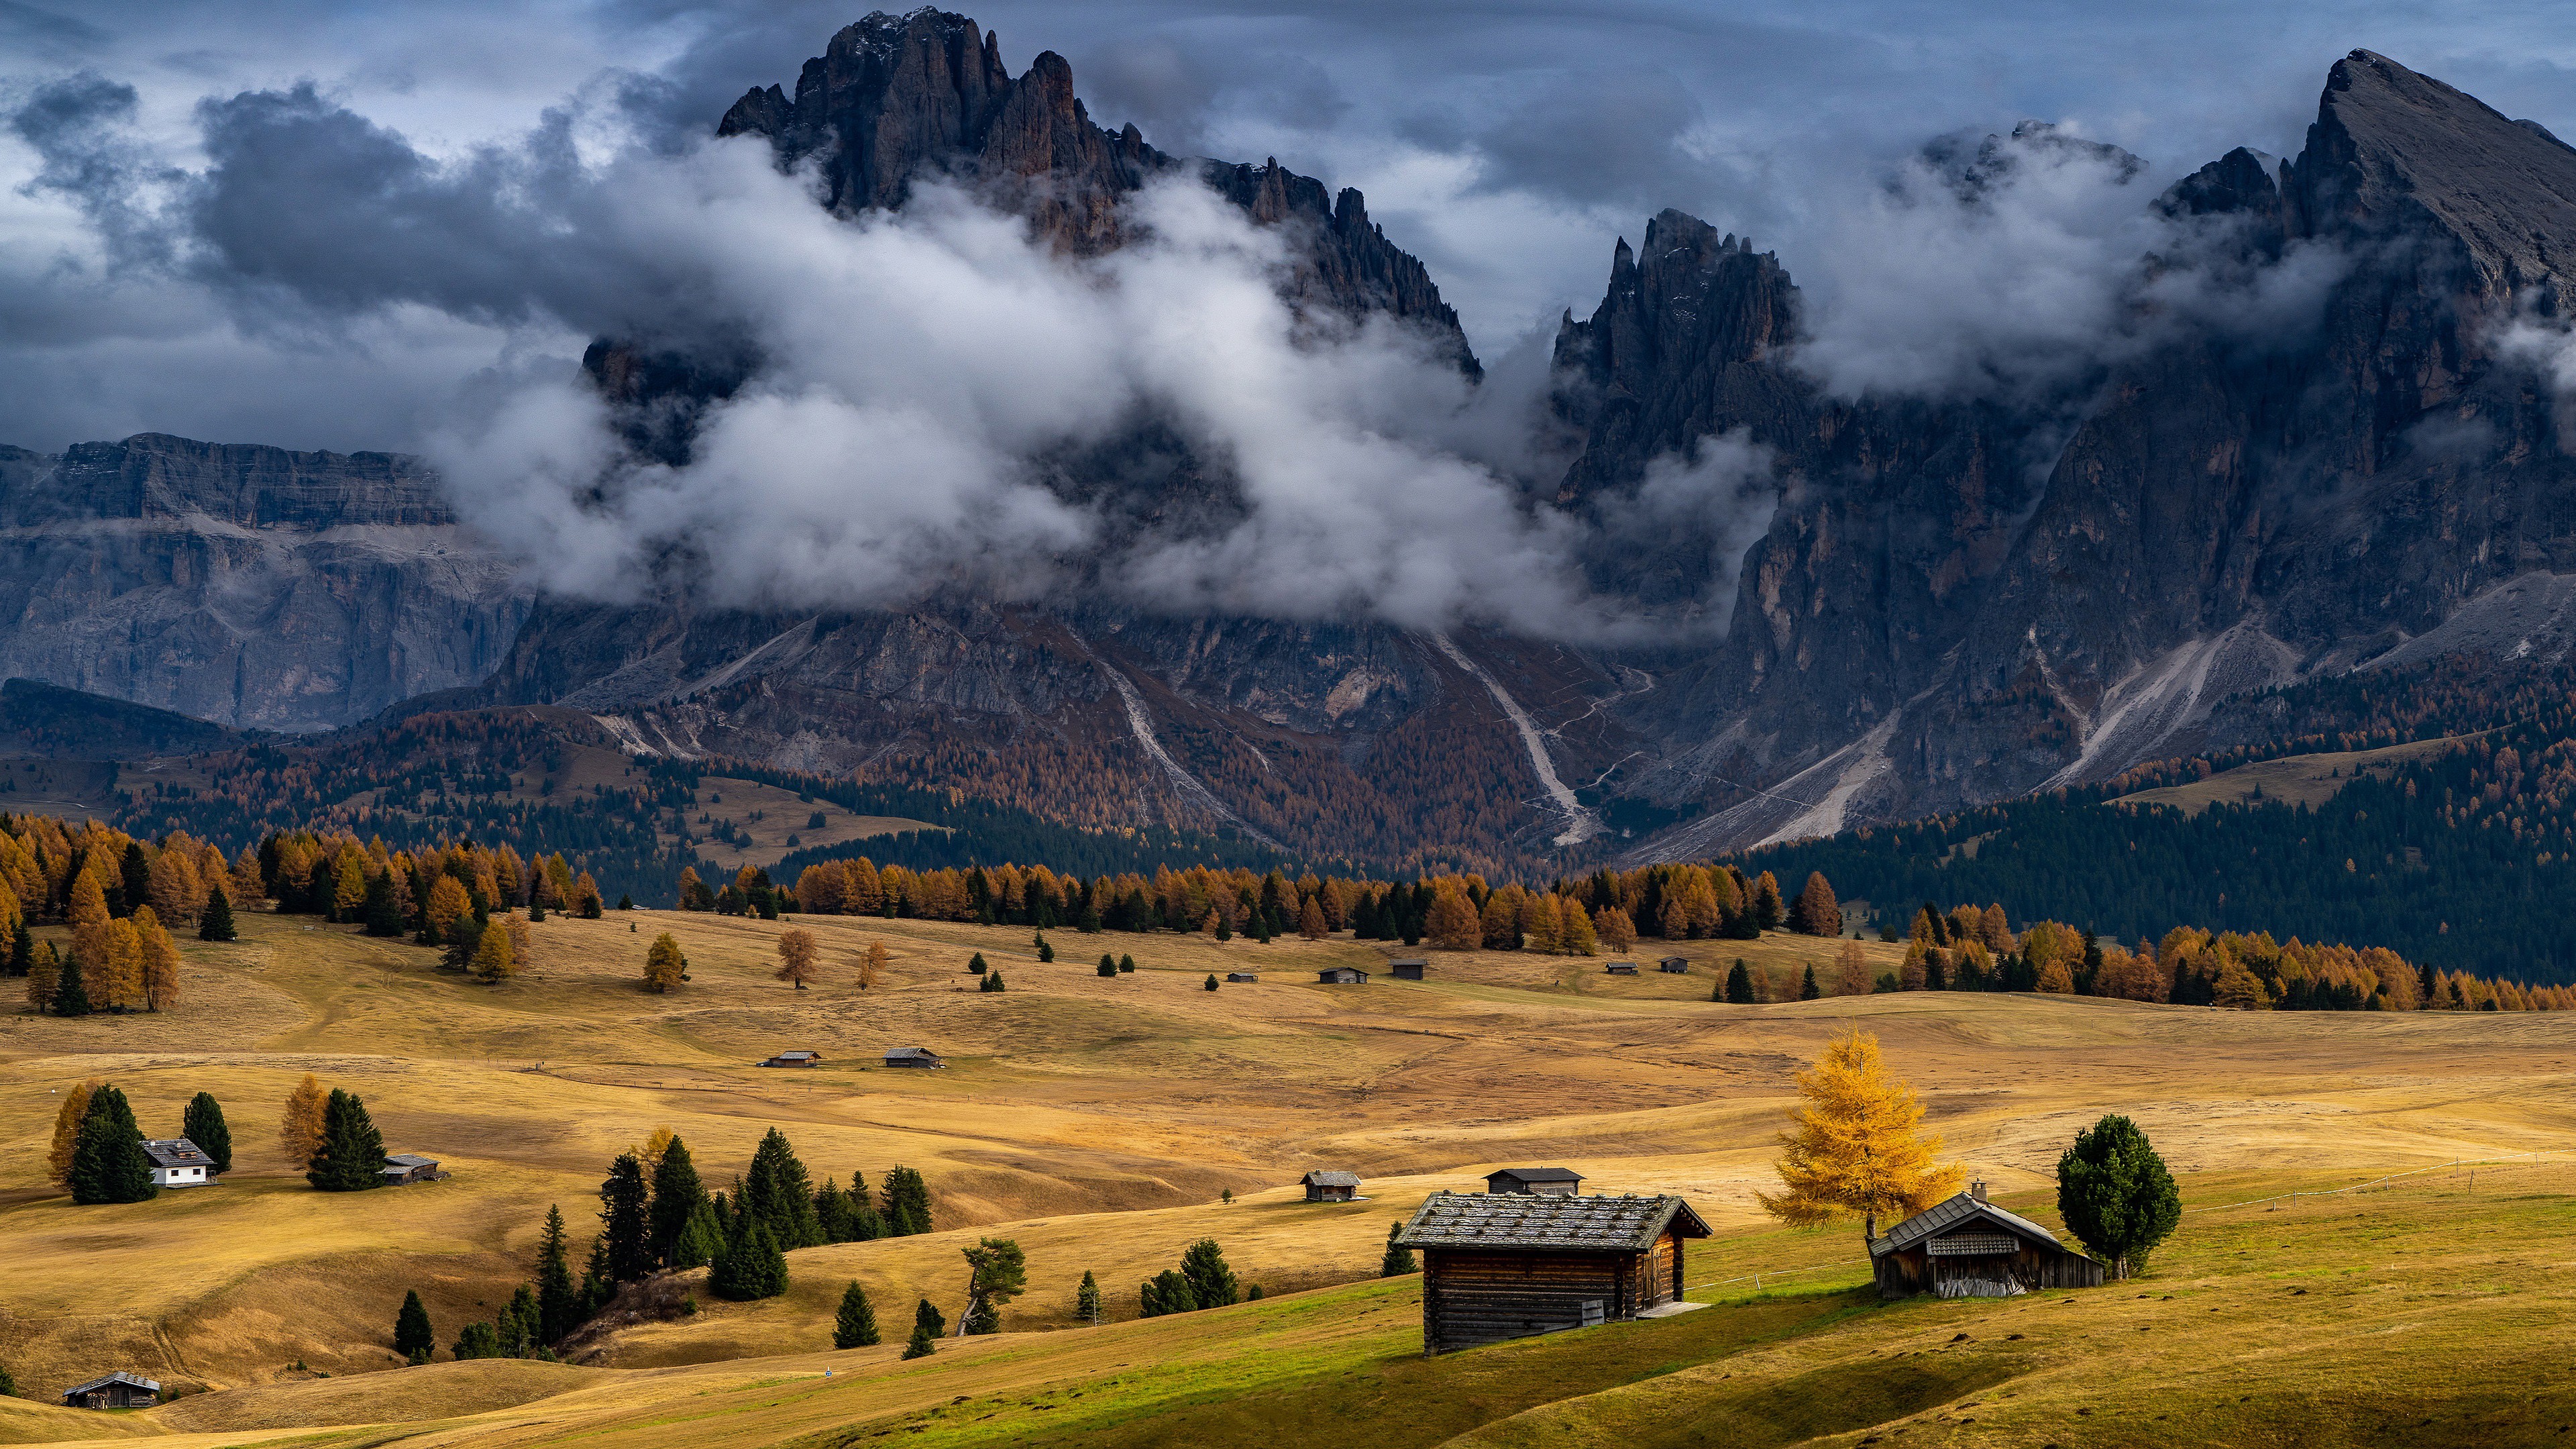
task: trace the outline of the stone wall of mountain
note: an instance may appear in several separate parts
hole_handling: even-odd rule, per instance
[[[412,694],[479,682],[501,661],[529,608],[529,596],[488,550],[464,536],[435,481],[417,460],[386,454],[299,453],[270,447],[217,445],[146,433],[118,443],[81,444],[58,456],[0,449],[0,673],[169,709],[232,727],[306,731],[355,723]]]

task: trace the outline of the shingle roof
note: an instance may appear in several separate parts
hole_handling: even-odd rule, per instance
[[[773,1059],[797,1059],[812,1058],[819,1059],[819,1053],[809,1050],[791,1050],[777,1053]]]
[[[936,1054],[928,1049],[919,1047],[898,1047],[887,1049],[884,1054],[885,1060],[914,1059],[935,1059]]]
[[[63,1398],[89,1393],[119,1383],[146,1390],[157,1394],[161,1387],[158,1381],[121,1371],[117,1371],[110,1374],[64,1390]]]
[[[2068,1251],[2053,1233],[2036,1223],[1962,1192],[1894,1226],[1870,1248],[1874,1257],[1909,1248],[1944,1230],[1983,1221],[2020,1238],[2062,1251]]]
[[[1681,1237],[1709,1237],[1709,1228],[1680,1196],[1555,1196],[1434,1193],[1397,1236],[1396,1242],[1407,1247],[1473,1247],[1568,1252],[1647,1251],[1668,1227]]]
[[[147,1139],[142,1145],[153,1166],[165,1169],[185,1167],[212,1167],[214,1160],[188,1138],[159,1140]]]
[[[413,1154],[388,1154],[386,1158],[387,1170],[405,1169],[437,1165],[436,1160]]]
[[[1308,1172],[1301,1180],[1304,1185],[1323,1187],[1358,1187],[1361,1182],[1360,1176],[1352,1172],[1336,1170],[1322,1170]]]
[[[1525,1182],[1582,1181],[1582,1175],[1570,1169],[1561,1167],[1538,1167],[1534,1168],[1505,1168],[1487,1176],[1491,1177],[1510,1176]]]

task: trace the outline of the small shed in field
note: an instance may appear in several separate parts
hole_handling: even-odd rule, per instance
[[[1633,962],[1611,962],[1606,965],[1605,974],[1631,976],[1638,976],[1638,965]]]
[[[1658,961],[1659,971],[1668,974],[1686,974],[1690,965],[1686,958],[1678,956],[1663,956]]]
[[[1570,1169],[1559,1167],[1502,1169],[1487,1176],[1487,1192],[1496,1194],[1513,1193],[1559,1196],[1577,1195],[1583,1176]]]
[[[1424,979],[1429,964],[1427,958],[1401,958],[1390,962],[1390,969],[1395,978],[1420,981]]]
[[[1394,1241],[1421,1254],[1424,1267],[1424,1353],[1431,1355],[1508,1339],[1630,1319],[1682,1296],[1685,1240],[1710,1236],[1707,1226],[1681,1197],[1435,1193],[1400,1231]]]
[[[385,1184],[389,1186],[441,1180],[448,1176],[441,1168],[437,1160],[414,1154],[389,1154],[380,1170]]]
[[[822,1059],[817,1051],[805,1050],[792,1050],[779,1053],[759,1064],[764,1067],[775,1068],[808,1068],[820,1066]]]
[[[927,1069],[944,1069],[944,1060],[929,1049],[918,1047],[898,1047],[889,1049],[884,1053],[883,1064],[888,1068]]]
[[[1319,983],[1330,984],[1366,984],[1369,978],[1368,973],[1351,967],[1334,967],[1319,971],[1318,976]]]
[[[1306,1173],[1301,1180],[1307,1202],[1347,1202],[1355,1200],[1361,1180],[1355,1173],[1336,1170],[1322,1170]]]
[[[117,1409],[149,1406],[157,1402],[161,1386],[157,1381],[120,1371],[66,1389],[61,1397],[65,1406],[78,1409]]]
[[[1980,1183],[1895,1226],[1870,1247],[1874,1276],[1882,1297],[1893,1298],[1929,1292],[1944,1297],[2009,1297],[2035,1289],[2099,1286],[2103,1281],[2103,1265],[2064,1247],[2049,1230],[1985,1201],[1985,1183]]]
[[[187,1138],[146,1141],[142,1145],[151,1165],[151,1179],[156,1187],[182,1188],[211,1184],[215,1179],[213,1159]]]
[[[1225,980],[1230,983],[1257,983],[1259,979],[1257,973],[1237,971],[1228,973]]]

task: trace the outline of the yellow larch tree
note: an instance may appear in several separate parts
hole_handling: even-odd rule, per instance
[[[1853,1031],[1833,1041],[1816,1064],[1797,1076],[1802,1104],[1792,1112],[1793,1128],[1777,1138],[1784,1150],[1775,1166],[1785,1188],[1778,1195],[1756,1194],[1765,1211],[1793,1226],[1813,1226],[1856,1215],[1864,1221],[1864,1242],[1874,1242],[1880,1218],[1895,1220],[1920,1212],[1956,1191],[1965,1175],[1957,1165],[1939,1166],[1940,1137],[1919,1130],[1924,1109],[1909,1087],[1885,1068],[1876,1038]]]
[[[280,1125],[280,1143],[290,1161],[300,1167],[307,1164],[323,1142],[329,1093],[313,1075],[307,1073],[287,1101]]]
[[[132,921],[140,954],[140,988],[142,1003],[149,1011],[159,1012],[175,1004],[179,991],[178,974],[179,952],[170,934],[152,907],[147,905],[135,910]]]
[[[862,989],[873,987],[882,979],[884,972],[890,963],[890,953],[882,941],[873,941],[869,947],[859,966],[858,983]]]
[[[659,934],[649,948],[644,971],[645,989],[656,994],[664,994],[676,989],[685,977],[687,961],[678,942],[671,933]]]
[[[93,1077],[64,1091],[49,1151],[48,1166],[50,1179],[58,1186],[68,1186],[70,1173],[80,1126],[94,1092],[105,1084],[104,1079]]]
[[[790,928],[781,932],[775,946],[781,964],[774,974],[775,979],[791,982],[796,990],[803,991],[818,975],[819,954],[816,940],[811,932],[800,928]]]

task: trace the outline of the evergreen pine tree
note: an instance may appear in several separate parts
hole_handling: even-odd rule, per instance
[[[527,1358],[544,1345],[542,1335],[542,1315],[530,1284],[521,1283],[499,1316],[496,1331],[505,1357]]]
[[[932,1231],[931,1207],[926,1182],[916,1170],[897,1165],[889,1170],[881,1190],[882,1200],[881,1214],[889,1236],[915,1235]]]
[[[1086,1323],[1097,1324],[1101,1318],[1101,1307],[1099,1289],[1093,1273],[1087,1269],[1077,1290],[1076,1317]]]
[[[1209,973],[1204,980],[1203,989],[1212,992],[1220,990],[1220,981],[1214,973]]]
[[[1746,962],[1738,957],[1730,970],[1725,983],[1725,1001],[1734,1004],[1751,1004],[1753,1000],[1752,985]]]
[[[1026,1288],[1026,1269],[1024,1253],[1014,1239],[981,1238],[977,1246],[960,1250],[970,1267],[967,1305],[958,1328],[962,1335],[994,1334],[1000,1330],[1000,1310]]]
[[[331,1090],[325,1107],[322,1139],[310,1162],[306,1177],[314,1188],[324,1191],[354,1191],[381,1187],[385,1157],[381,1135],[373,1125],[359,1096],[337,1088]]]
[[[975,952],[972,957],[967,968],[970,973],[980,976],[985,974],[988,969],[988,965],[980,952]]]
[[[917,1323],[900,1358],[907,1361],[930,1356],[936,1351],[935,1335],[931,1334]]]
[[[642,1279],[653,1270],[649,1192],[639,1157],[628,1151],[614,1159],[610,1174],[599,1187],[601,1234],[607,1245],[609,1271],[614,1281],[622,1283]]]
[[[837,1350],[878,1345],[880,1334],[870,1302],[858,1283],[852,1279],[845,1290],[836,1317],[833,1344]]]
[[[85,974],[76,958],[61,962],[53,1003],[55,1014],[62,1017],[85,1017],[93,1009],[86,990]]]
[[[712,1200],[703,1200],[690,1218],[673,1250],[668,1265],[676,1270],[711,1265],[724,1248],[726,1237],[723,1218]]]
[[[578,1326],[584,1307],[569,1266],[566,1225],[558,1205],[550,1205],[541,1233],[536,1292],[542,1341],[549,1345],[560,1341]]]
[[[1167,1269],[1140,1285],[1140,1313],[1144,1318],[1193,1311],[1202,1306],[1196,1301],[1187,1278],[1177,1270]]]
[[[1399,1220],[1390,1225],[1380,1270],[1380,1277],[1391,1277],[1408,1275],[1420,1271],[1413,1251],[1397,1241],[1403,1225]]]
[[[1113,958],[1104,954],[1096,969],[1096,974],[1102,978],[1114,978],[1118,973],[1118,968]]]
[[[926,1332],[934,1339],[946,1336],[947,1324],[944,1315],[924,1297],[917,1304],[915,1323],[915,1334]]]
[[[10,947],[7,960],[6,975],[17,978],[25,978],[31,974],[34,961],[34,946],[32,936],[22,916],[12,927]]]
[[[1051,944],[1041,939],[1037,948],[1038,959],[1043,963],[1052,963],[1055,959],[1055,951]]]
[[[75,1142],[68,1183],[73,1201],[79,1204],[127,1203],[148,1200],[157,1194],[150,1160],[143,1148],[143,1137],[123,1092],[111,1085],[102,1085],[92,1093]]]
[[[682,1266],[675,1261],[684,1235],[708,1199],[685,1142],[675,1136],[665,1147],[654,1167],[649,1218],[648,1245],[654,1261],[666,1267]]]
[[[781,1248],[802,1248],[825,1241],[815,1214],[809,1173],[782,1132],[773,1127],[764,1136],[754,1156],[745,1189],[745,1203],[768,1227]]]
[[[17,1397],[17,1387],[12,1376],[4,1365],[0,1365],[0,1398]]]
[[[362,906],[365,936],[396,939],[405,933],[405,923],[394,889],[393,877],[390,868],[375,873],[368,878]]]
[[[451,1348],[454,1359],[463,1360],[503,1357],[494,1324],[477,1320],[467,1324]]]
[[[1225,1261],[1216,1240],[1204,1238],[1194,1243],[1185,1251],[1180,1270],[1189,1284],[1191,1295],[1198,1307],[1205,1308],[1229,1305],[1240,1301],[1240,1289],[1235,1275]]]
[[[1136,969],[1136,965],[1131,954],[1122,953],[1119,959],[1117,969],[1122,974],[1132,974]]]
[[[426,1362],[435,1345],[433,1327],[416,1290],[407,1291],[395,1323],[393,1345],[396,1351],[413,1364]]]
[[[2106,1115],[2093,1128],[2080,1131],[2059,1165],[2059,1208],[2065,1224],[2094,1255],[2110,1264],[2115,1278],[2124,1279],[2144,1268],[2148,1253],[2165,1239],[2179,1222],[2179,1192],[2164,1162],[2134,1122],[2124,1116]]]
[[[979,992],[988,993],[1003,992],[1006,988],[1002,974],[996,970],[988,973],[982,978],[978,988]]]
[[[1799,993],[1799,1000],[1818,1000],[1822,994],[1817,980],[1813,964],[1809,963],[1805,968]]]
[[[209,1176],[219,1176],[232,1170],[232,1146],[228,1127],[219,1104],[209,1093],[199,1092],[192,1098],[183,1115],[182,1136],[194,1144],[213,1161]]]

